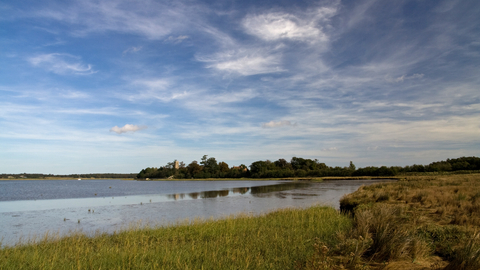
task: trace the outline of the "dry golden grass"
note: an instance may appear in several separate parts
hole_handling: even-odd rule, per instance
[[[381,183],[362,187],[357,191],[342,198],[341,203],[341,210],[354,214],[355,224],[350,238],[358,238],[369,239],[372,243],[357,260],[382,262],[388,262],[388,269],[405,269],[404,263],[435,262],[423,269],[443,269],[448,264],[445,269],[480,269],[480,240],[477,233],[480,229],[480,174],[466,174],[460,175],[423,176],[408,177],[397,182]],[[439,256],[443,261],[434,260],[435,256]]]
[[[348,195],[343,198],[341,204],[344,210],[350,210],[361,204],[367,204],[375,202],[381,202],[391,204],[401,204],[416,212],[429,221],[444,225],[444,224],[450,224],[480,227],[480,174],[474,174],[472,175],[454,175],[433,177],[431,176],[419,177],[421,176],[411,177],[392,183],[381,183],[362,187],[356,192]]]

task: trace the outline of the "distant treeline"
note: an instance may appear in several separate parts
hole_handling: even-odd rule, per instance
[[[137,177],[139,179],[144,179],[148,178],[152,179],[171,178],[177,179],[206,178],[240,178],[244,177],[253,178],[280,178],[299,177],[356,176],[393,176],[401,174],[431,172],[442,172],[472,170],[480,170],[480,158],[476,157],[464,157],[443,161],[433,162],[428,165],[394,166],[389,167],[385,166],[377,167],[372,166],[356,169],[356,166],[350,161],[349,167],[330,167],[316,160],[294,157],[289,161],[282,159],[273,162],[269,160],[253,162],[249,167],[243,165],[230,167],[226,162],[218,162],[215,158],[204,155],[200,163],[194,161],[187,165],[182,162],[173,161],[164,166],[157,168],[149,167],[141,170]]]
[[[127,174],[117,173],[102,173],[84,174],[80,174],[58,175],[51,174],[29,173],[24,173],[22,174],[0,174],[0,178],[9,179],[37,179],[60,178],[65,178],[72,179],[83,178],[87,179],[92,178],[115,178],[113,179],[122,178],[134,178],[138,175],[134,173]]]

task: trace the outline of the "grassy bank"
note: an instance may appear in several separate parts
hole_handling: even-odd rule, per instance
[[[354,228],[347,237],[351,239],[362,239],[357,256],[359,261],[368,262],[390,262],[389,269],[412,268],[423,260],[423,266],[428,266],[428,269],[480,269],[480,238],[478,233],[480,228],[480,174],[466,174],[464,175],[447,175],[407,177],[401,181],[377,184],[362,187],[357,191],[342,198],[341,203],[341,209],[354,215]],[[407,268],[404,263],[410,263]]]
[[[195,221],[173,226],[149,229],[132,229],[112,235],[101,235],[91,238],[79,235],[58,239],[50,239],[22,246],[4,248],[0,250],[0,269],[268,269],[282,269],[311,268],[326,259],[325,255],[328,248],[338,244],[338,239],[334,236],[339,232],[348,232],[351,228],[351,220],[334,209],[326,207],[313,207],[308,209],[282,210],[257,217],[247,216],[239,216],[217,221]]]

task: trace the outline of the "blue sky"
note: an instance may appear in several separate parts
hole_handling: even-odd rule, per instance
[[[350,160],[359,167],[424,164],[448,158],[480,156],[480,1],[451,0],[385,1],[125,1],[7,1],[0,3],[0,173],[36,172],[57,174],[107,172],[137,172],[146,167],[159,167],[176,159],[187,163],[207,155],[232,166],[260,160],[299,157],[316,159],[330,166],[348,166]]]

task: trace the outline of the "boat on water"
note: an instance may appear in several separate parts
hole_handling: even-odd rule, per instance
[[[81,181],[81,178],[76,179],[79,181]]]

